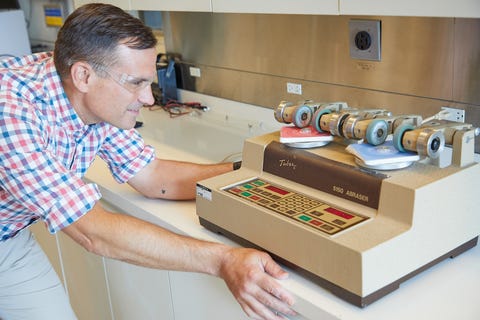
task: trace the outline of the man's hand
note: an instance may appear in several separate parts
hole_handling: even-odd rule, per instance
[[[247,315],[253,319],[257,319],[274,320],[285,319],[281,314],[289,315],[293,316],[297,314],[290,308],[294,302],[293,296],[280,285],[274,278],[279,279],[285,279],[288,275],[268,254],[256,250],[243,248],[231,248],[224,257],[220,271],[220,275],[224,280],[228,287]]]

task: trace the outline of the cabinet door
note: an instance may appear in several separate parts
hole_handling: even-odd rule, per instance
[[[269,0],[257,1],[259,0],[244,0],[240,1],[236,0],[212,0],[213,12],[224,12],[247,13],[266,13],[289,14],[315,14],[338,15],[338,0]]]
[[[112,318],[105,274],[104,261],[102,257],[90,253],[63,233],[59,233],[58,236],[65,276],[67,289],[71,304],[79,320],[103,319],[107,320]]]
[[[133,320],[137,319],[146,320],[174,320],[172,303],[170,291],[170,284],[168,271],[158,270],[137,266],[123,262],[106,258],[105,263],[111,304],[113,312],[113,316],[115,320]],[[104,208],[113,212],[122,212],[104,200],[100,201]]]
[[[108,283],[110,294],[114,318],[116,320],[133,320],[137,319],[148,320],[174,320],[172,304],[170,292],[170,285],[168,271],[157,270],[137,266],[115,260],[105,259]]]
[[[175,320],[217,320],[234,319],[236,320],[249,319],[243,311],[228,289],[224,282],[218,278],[202,274],[170,271],[171,291],[175,316]]]
[[[77,8],[85,4],[90,3],[94,3],[99,2],[111,4],[119,7],[125,10],[130,10],[130,0],[104,0],[100,1],[90,0],[74,0],[73,3],[74,3],[74,7]]]
[[[480,1],[476,0],[445,0],[441,1],[435,0],[425,0],[421,1],[413,0],[405,0],[401,1],[395,0],[339,0],[340,14],[351,15],[384,15],[409,16],[466,17],[480,17]]]
[[[164,1],[156,0],[131,0],[131,10],[148,10],[171,11],[187,11],[208,12],[212,12],[211,1],[209,0],[162,0]]]

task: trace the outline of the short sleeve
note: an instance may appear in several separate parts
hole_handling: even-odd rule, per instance
[[[115,129],[107,138],[106,138],[98,154],[107,164],[113,176],[117,182],[122,183],[126,182],[155,158],[155,153],[153,147],[149,145],[145,145],[144,141],[140,135],[135,129],[127,130]]]

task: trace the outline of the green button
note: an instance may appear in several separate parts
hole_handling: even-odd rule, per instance
[[[298,218],[302,220],[307,222],[311,220],[312,220],[312,218],[308,216],[304,215],[300,215]]]
[[[260,180],[257,180],[253,182],[255,185],[259,186],[263,186],[265,183],[264,182]]]
[[[250,197],[252,194],[248,192],[242,192],[241,195],[245,197]]]
[[[250,184],[246,184],[242,186],[247,189],[251,189],[255,187],[253,186],[250,185]]]

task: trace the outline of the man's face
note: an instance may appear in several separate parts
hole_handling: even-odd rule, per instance
[[[154,102],[150,85],[153,80],[156,79],[156,53],[155,48],[140,50],[131,49],[122,44],[117,50],[118,62],[113,66],[97,73],[103,72],[102,76],[96,76],[94,84],[85,98],[85,110],[89,117],[89,122],[107,122],[117,127],[124,129],[128,129],[133,128],[141,107],[145,105],[152,105]]]

